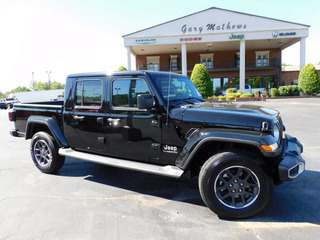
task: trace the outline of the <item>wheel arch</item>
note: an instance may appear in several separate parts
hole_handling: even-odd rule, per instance
[[[28,118],[26,126],[26,131],[25,138],[27,139],[31,139],[33,135],[37,132],[41,131],[48,132],[56,141],[59,147],[67,147],[69,146],[64,136],[62,131],[59,126],[56,120],[55,121],[52,117],[36,116],[32,116]]]
[[[208,130],[200,130],[190,138],[182,150],[178,157],[176,161],[177,166],[184,170],[191,170],[194,174],[194,168],[199,169],[204,162],[210,157],[215,154],[225,150],[232,151],[237,151],[246,152],[251,155],[257,156],[264,160],[267,157],[272,157],[265,153],[260,147],[262,143],[265,143],[265,139],[262,139],[260,135],[248,134],[238,134],[227,132],[217,131],[206,129]]]

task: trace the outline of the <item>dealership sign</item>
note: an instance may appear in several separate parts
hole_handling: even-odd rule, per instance
[[[148,39],[139,39],[135,40],[137,44],[151,44],[156,43],[156,39],[155,38],[152,38]]]
[[[295,36],[296,34],[296,32],[279,32],[281,33],[274,31],[276,32],[272,32],[272,36],[275,38],[280,37],[291,36]]]
[[[237,35],[233,34],[228,38],[231,39],[240,39],[240,40],[244,39],[245,35]]]
[[[230,21],[225,23],[220,24],[214,23],[209,23],[204,26],[193,26],[185,24],[181,27],[181,31],[183,34],[188,33],[196,33],[200,34],[204,31],[202,30],[206,30],[209,32],[225,31],[244,30],[247,28],[247,25],[245,24],[231,23]]]

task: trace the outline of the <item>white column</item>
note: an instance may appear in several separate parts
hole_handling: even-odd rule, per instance
[[[240,81],[240,90],[244,92],[245,88],[245,40],[241,40],[240,43],[240,69],[239,73]]]
[[[127,47],[127,70],[130,71],[131,71],[131,52],[130,47]]]
[[[301,71],[303,67],[304,67],[306,63],[305,58],[306,60],[306,38],[304,37],[300,39],[300,71]]]
[[[185,43],[182,43],[181,46],[181,56],[182,60],[181,58],[182,64],[182,74],[187,76],[187,47]]]

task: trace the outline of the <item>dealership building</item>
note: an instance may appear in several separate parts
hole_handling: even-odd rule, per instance
[[[300,43],[300,71],[306,63],[306,40],[310,26],[276,19],[222,9],[213,7],[205,10],[123,36],[124,44],[127,49],[128,70],[132,70],[131,55],[135,57],[137,70],[171,71],[184,74],[190,77],[193,68],[196,63],[201,63],[206,66],[212,79],[215,92],[238,85],[243,89],[246,83],[254,87],[269,89],[281,85],[293,84],[295,79],[281,78],[284,74],[281,67],[283,50],[298,42]]]

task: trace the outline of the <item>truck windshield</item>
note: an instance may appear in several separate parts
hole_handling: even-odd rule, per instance
[[[155,73],[150,76],[155,84],[159,93],[160,93],[162,98],[166,104],[169,98],[170,103],[184,102],[187,103],[203,102],[204,100],[201,94],[189,78],[185,76],[176,74],[171,74],[158,73],[160,74]]]

